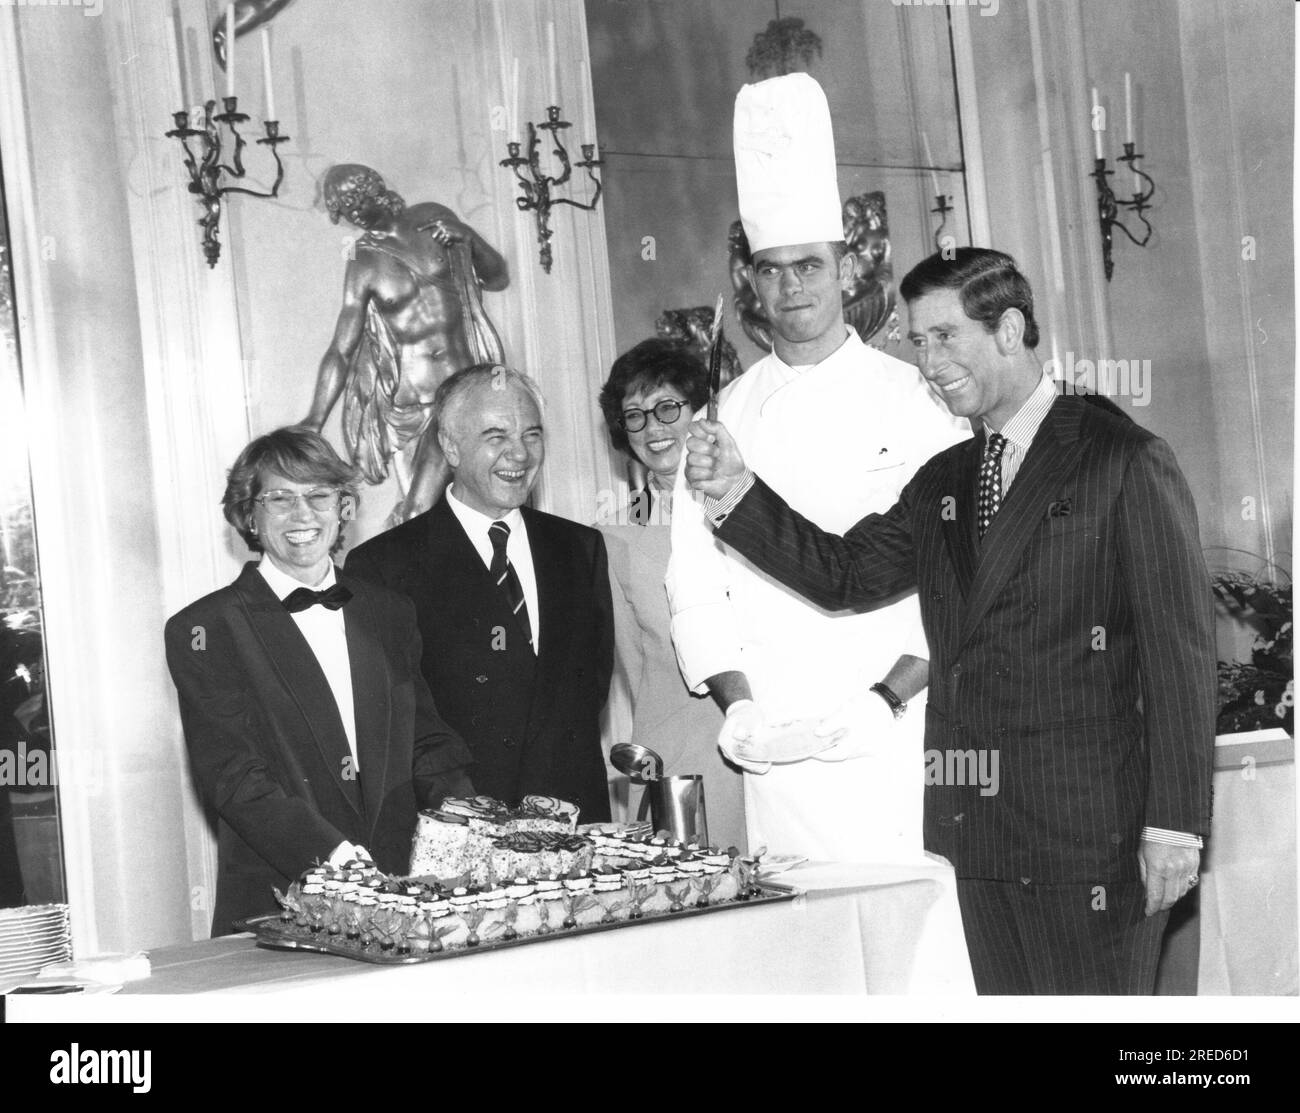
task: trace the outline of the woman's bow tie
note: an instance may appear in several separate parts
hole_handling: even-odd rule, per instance
[[[318,591],[304,587],[296,588],[282,600],[284,607],[291,613],[304,611],[317,604],[331,610],[338,610],[352,598],[352,591],[337,583],[327,589]]]

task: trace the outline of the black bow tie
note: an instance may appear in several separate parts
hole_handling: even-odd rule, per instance
[[[327,589],[318,591],[304,587],[296,588],[282,600],[283,606],[291,613],[304,611],[317,604],[331,610],[337,610],[344,606],[352,597],[352,591],[337,583]]]

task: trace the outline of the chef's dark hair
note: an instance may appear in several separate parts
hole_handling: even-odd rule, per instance
[[[991,249],[972,247],[961,247],[932,254],[907,273],[900,286],[900,295],[909,305],[927,294],[946,289],[958,291],[964,312],[970,318],[981,323],[988,332],[995,331],[1005,311],[1014,307],[1023,315],[1025,323],[1023,339],[1026,347],[1032,349],[1038,345],[1039,333],[1033,310],[1033,296],[1031,287],[1011,256]]]
[[[851,249],[845,240],[825,241],[826,246],[831,253],[837,267],[842,259],[849,253]],[[754,253],[749,249],[747,238],[742,243],[744,261],[747,266],[754,266]]]

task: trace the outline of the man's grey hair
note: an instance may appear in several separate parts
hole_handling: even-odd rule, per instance
[[[518,384],[534,400],[540,416],[545,414],[545,404],[539,385],[529,375],[505,365],[488,363],[479,363],[455,372],[438,386],[432,404],[431,428],[436,435],[454,438],[456,425],[468,394],[479,385],[490,385],[496,389],[505,389],[509,383]]]

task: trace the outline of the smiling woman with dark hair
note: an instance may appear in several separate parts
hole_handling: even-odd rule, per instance
[[[330,559],[357,505],[356,473],[322,437],[306,428],[283,428],[254,439],[231,467],[222,503],[226,518],[261,560],[248,563],[235,581],[195,602],[167,621],[165,638],[168,664],[179,694],[182,720],[194,778],[206,805],[216,813],[219,845],[213,935],[229,934],[238,920],[275,910],[274,887],[285,887],[313,862],[369,855],[387,873],[405,873],[417,809],[438,804],[446,794],[474,793],[465,771],[471,757],[462,739],[442,721],[419,669],[421,645],[410,600],[338,571]]]
[[[745,847],[745,826],[741,775],[719,754],[715,742],[722,715],[711,699],[692,696],[682,680],[669,636],[669,611],[663,583],[669,556],[673,488],[691,415],[707,401],[707,368],[692,350],[674,342],[650,338],[617,358],[598,398],[614,445],[646,467],[647,485],[596,524],[606,538],[616,625],[616,662],[606,721],[605,750],[619,742],[633,741],[651,748],[665,760],[665,774],[700,774],[704,775],[709,837],[716,844]],[[633,785],[630,805],[634,815],[640,801],[640,789]]]

